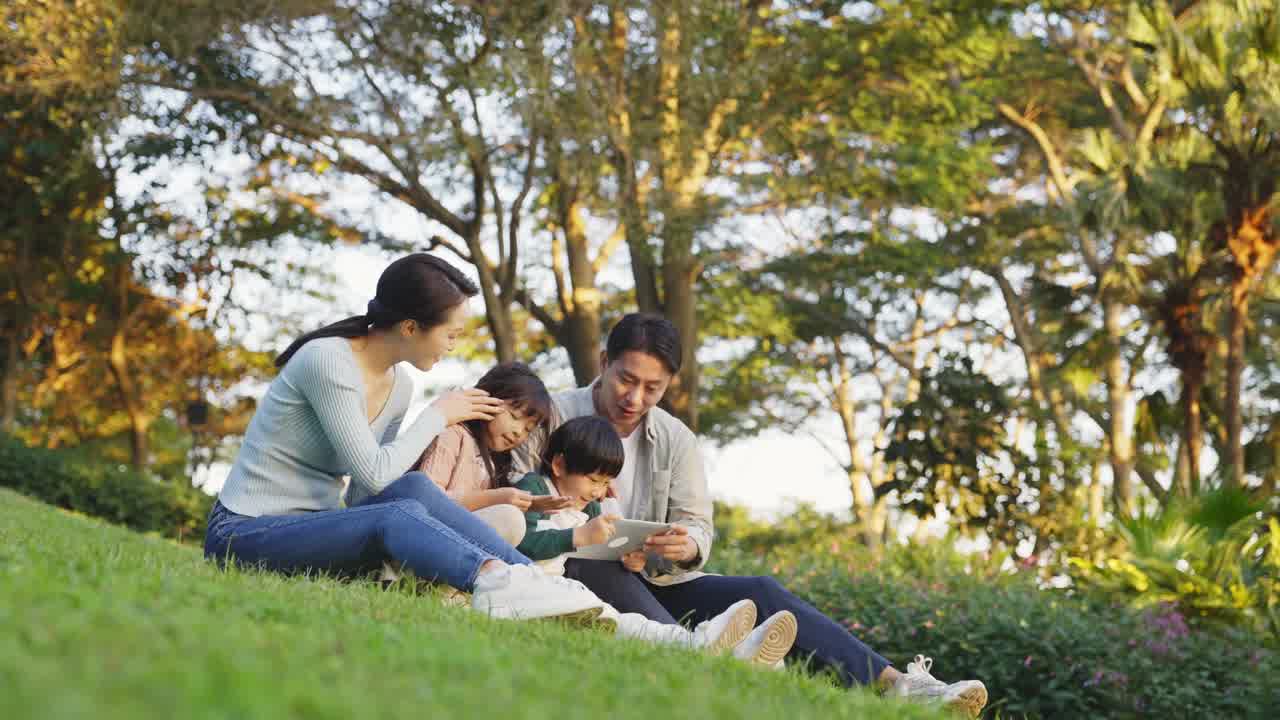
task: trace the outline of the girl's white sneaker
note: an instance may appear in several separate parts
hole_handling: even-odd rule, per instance
[[[590,623],[599,616],[604,606],[600,599],[579,582],[565,578],[546,574],[533,565],[509,565],[481,575],[475,583],[471,602],[473,609],[498,619],[533,619],[558,617]]]

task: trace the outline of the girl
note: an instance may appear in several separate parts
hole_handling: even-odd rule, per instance
[[[482,390],[467,390],[443,395],[401,434],[399,430],[412,394],[412,382],[402,362],[426,372],[453,348],[465,325],[467,299],[477,294],[477,287],[449,263],[422,252],[396,260],[382,273],[366,312],[301,336],[275,360],[281,371],[259,403],[231,471],[210,514],[205,544],[205,556],[222,562],[229,559],[284,572],[319,571],[347,575],[376,571],[386,560],[405,565],[421,578],[436,578],[472,594],[472,606],[495,617],[599,616],[599,600],[577,583],[545,575],[485,524],[458,506],[420,472],[407,472],[429,443],[447,427],[474,420],[493,420],[503,403]],[[349,507],[340,507],[341,476],[349,474],[355,494]]]
[[[520,544],[525,532],[524,512],[532,506],[544,511],[566,506],[568,500],[548,497],[535,498],[525,491],[505,485],[512,466],[511,450],[524,442],[532,431],[547,424],[551,414],[551,398],[541,380],[522,362],[498,364],[479,379],[475,387],[504,402],[492,419],[474,419],[448,428],[431,443],[416,466],[445,491],[448,496],[494,528],[512,546]]]
[[[612,537],[617,516],[601,514],[600,502],[624,463],[624,449],[620,437],[608,421],[593,415],[570,420],[552,432],[542,457],[541,474],[527,473],[516,486],[536,495],[562,495],[570,501],[570,507],[547,514],[533,509],[526,513],[528,529],[519,550],[537,562],[548,574],[563,575],[567,558],[577,548],[605,543]],[[718,652],[733,648],[734,657],[775,667],[792,647],[797,628],[794,616],[786,610],[775,614],[754,630],[757,609],[751,600],[742,600],[690,631],[678,624],[663,624],[636,613],[621,613],[606,604],[601,618],[615,621],[618,635]]]

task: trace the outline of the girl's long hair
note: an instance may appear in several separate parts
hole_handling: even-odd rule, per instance
[[[476,382],[476,387],[537,418],[538,426],[544,426],[550,421],[552,405],[551,397],[544,384],[528,366],[519,362],[497,364]],[[464,427],[475,439],[487,472],[495,487],[504,487],[511,484],[510,474],[512,466],[511,451],[495,452],[490,448],[487,427],[489,421],[478,419],[465,422]]]
[[[369,302],[365,315],[352,316],[305,334],[297,339],[275,359],[275,367],[282,368],[301,347],[311,340],[327,337],[357,338],[367,336],[371,329],[386,329],[411,318],[428,330],[443,323],[453,309],[480,292],[475,284],[448,262],[428,253],[416,253],[395,260],[383,272],[378,280],[375,298]]]

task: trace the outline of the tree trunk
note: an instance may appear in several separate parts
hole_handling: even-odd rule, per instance
[[[1015,341],[1022,353],[1028,376],[1028,382],[1034,403],[1053,421],[1060,442],[1066,442],[1070,437],[1070,419],[1059,395],[1049,392],[1043,382],[1043,361],[1038,339],[1026,314],[1025,304],[1001,269],[995,268],[987,272],[997,281],[1011,320]]]
[[[516,339],[510,303],[505,302],[494,270],[487,262],[483,261],[484,255],[479,239],[480,226],[478,222],[473,225],[465,239],[471,256],[478,260],[473,264],[476,268],[485,308],[486,322],[493,337],[498,362],[511,362],[517,360],[516,349]]]
[[[11,434],[15,428],[16,424],[20,353],[20,339],[15,325],[4,339],[5,344],[3,373],[0,377],[0,433]]]
[[[1108,402],[1108,442],[1113,478],[1113,502],[1118,513],[1129,513],[1133,508],[1132,468],[1133,456],[1131,431],[1128,408],[1129,396],[1128,376],[1121,350],[1124,331],[1121,305],[1113,299],[1104,299],[1104,323],[1108,341],[1108,355],[1105,362]]]
[[[589,257],[589,243],[579,204],[567,191],[561,191],[561,220],[565,235],[569,278],[572,289],[562,309],[564,315],[561,343],[568,352],[577,385],[584,386],[593,381],[601,371],[599,359],[601,326],[601,294],[596,285],[596,275]]]
[[[1224,480],[1228,485],[1243,486],[1246,467],[1243,442],[1243,421],[1241,403],[1242,381],[1246,357],[1250,299],[1255,281],[1268,272],[1280,247],[1280,237],[1271,231],[1270,203],[1274,182],[1267,187],[1243,193],[1254,201],[1241,203],[1234,197],[1227,197],[1229,225],[1225,240],[1232,257],[1232,272],[1228,313],[1228,351],[1224,420],[1227,438],[1224,465],[1227,470]],[[1237,172],[1233,179],[1239,181],[1251,177],[1247,172]],[[1241,190],[1228,183],[1227,190],[1239,194]]]
[[[35,274],[30,262],[31,238],[36,236],[34,221],[28,218],[27,227],[16,231],[16,246],[12,265],[7,269],[15,292],[15,302],[8,306],[8,325],[5,329],[5,354],[3,374],[0,378],[0,432],[12,433],[16,426],[17,402],[19,379],[20,349],[23,342],[26,328],[31,325],[31,302],[25,284],[26,279]]]
[[[835,405],[842,424],[849,460],[846,469],[853,502],[852,509],[859,531],[866,545],[875,548],[881,539],[874,526],[876,496],[869,476],[867,464],[859,451],[856,421],[856,410],[852,390],[852,379],[847,357],[836,339],[833,343],[836,362],[832,372]]]
[[[1176,495],[1185,498],[1194,495],[1191,480],[1189,456],[1185,433],[1179,437],[1170,496]]]
[[[1203,381],[1203,376],[1196,378],[1187,378],[1183,388],[1182,406],[1185,421],[1182,445],[1186,453],[1187,480],[1185,489],[1188,497],[1198,492],[1201,478],[1200,469],[1200,458],[1202,450],[1203,437],[1200,398]]]
[[[682,230],[683,238],[667,236],[664,240],[663,278],[666,316],[677,328],[682,346],[682,366],[666,395],[666,400],[672,412],[696,432],[698,427],[697,397],[700,374],[696,359],[698,328],[696,312],[695,282],[696,268],[691,250],[692,236]]]
[[[644,216],[644,204],[635,174],[635,164],[629,152],[619,152],[622,189],[624,200],[620,210],[625,230],[625,237],[629,252],[637,305],[640,312],[661,314],[663,310],[662,299],[658,288],[656,266],[653,250]],[[631,141],[629,135],[625,141]]]
[[[1102,483],[1100,461],[1095,461],[1092,465],[1091,469],[1088,506],[1090,521],[1094,528],[1102,527],[1102,518],[1104,511],[1104,494]]]
[[[657,141],[663,218],[661,279],[664,314],[678,329],[682,346],[682,367],[667,393],[665,400],[670,410],[696,432],[698,419],[697,404],[699,375],[696,359],[698,332],[694,287],[697,271],[693,254],[694,220],[692,211],[700,181],[693,176],[684,135],[680,91],[682,72],[682,20],[680,7],[677,3],[661,18],[657,93],[659,136]]]
[[[609,36],[605,55],[608,67],[607,91],[612,100],[606,114],[618,170],[622,200],[620,212],[628,247],[638,309],[642,312],[662,313],[662,303],[657,284],[656,263],[645,219],[645,194],[637,174],[631,114],[629,110],[629,102],[626,61],[630,23],[626,7],[616,3],[610,10]],[[582,33],[586,21],[577,17],[575,25]]]
[[[1200,461],[1203,439],[1203,428],[1201,414],[1201,396],[1208,367],[1208,358],[1212,340],[1202,328],[1202,312],[1203,294],[1200,289],[1198,276],[1171,284],[1166,290],[1160,306],[1161,322],[1168,340],[1167,351],[1170,361],[1179,371],[1181,383],[1180,405],[1183,419],[1179,452],[1172,490],[1187,498],[1197,492],[1201,478]]]
[[[1239,277],[1230,286],[1230,303],[1228,313],[1228,354],[1226,364],[1226,389],[1224,421],[1227,437],[1223,465],[1226,470],[1224,481],[1227,486],[1243,486],[1245,465],[1242,433],[1243,427],[1241,401],[1242,379],[1245,361],[1246,341],[1246,328],[1248,320],[1249,296],[1247,278]]]
[[[132,375],[128,357],[127,332],[130,322],[129,294],[132,281],[132,266],[126,255],[117,260],[116,275],[116,300],[115,304],[116,322],[109,347],[108,362],[119,391],[124,408],[129,420],[130,434],[131,464],[137,468],[146,467],[148,460],[147,435],[149,424],[140,395],[140,391]]]

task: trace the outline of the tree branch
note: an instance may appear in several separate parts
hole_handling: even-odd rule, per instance
[[[1034,139],[1047,163],[1050,172],[1050,176],[1064,203],[1067,203],[1075,184],[1068,178],[1060,157],[1051,140],[1040,125],[1005,102],[997,102],[997,108],[998,112],[1023,130]]]

